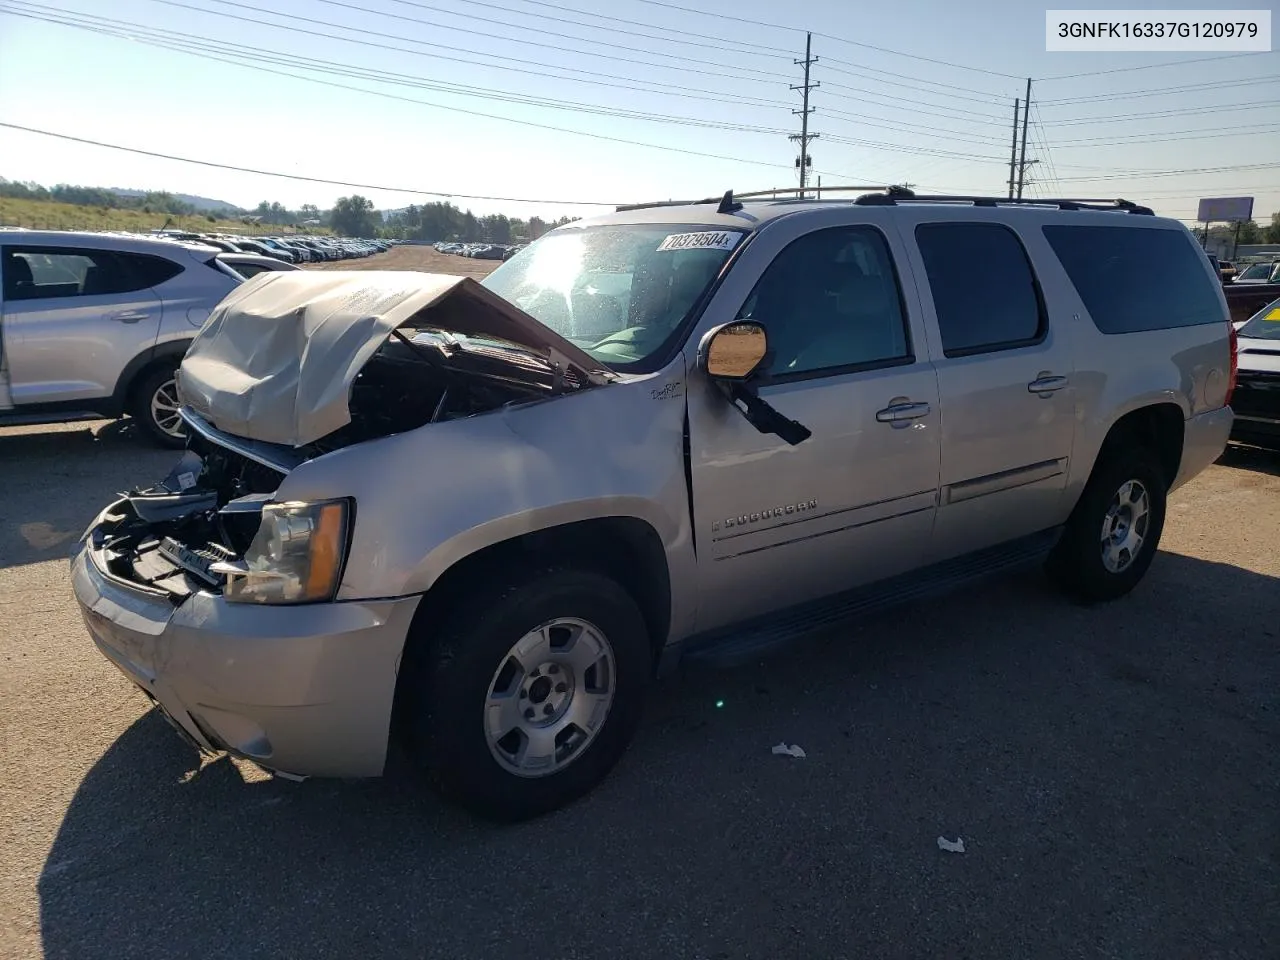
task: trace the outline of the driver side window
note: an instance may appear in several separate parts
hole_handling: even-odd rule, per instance
[[[794,240],[770,263],[738,315],[738,319],[758,321],[766,326],[773,359],[768,371],[772,379],[796,378],[905,363],[913,361],[898,282],[888,245],[879,231],[866,225],[819,230]]]

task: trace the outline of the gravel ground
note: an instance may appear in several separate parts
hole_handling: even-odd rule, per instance
[[[307,269],[332,270],[410,270],[472,277],[478,279],[486,276],[500,265],[501,261],[476,259],[441,253],[429,246],[413,245],[397,245],[386,252],[361,259],[336,261],[303,265]]]
[[[152,451],[118,423],[0,430],[0,709],[4,772],[0,782],[0,956],[7,958],[418,958],[768,958],[967,957],[1276,958],[1280,953],[1280,456],[1235,450],[1173,498],[1161,556],[1132,597],[1097,609],[1070,605],[1030,574],[812,638],[776,659],[731,671],[684,672],[659,686],[635,746],[611,778],[585,802],[531,824],[495,829],[443,807],[403,768],[378,781],[284,783],[223,759],[200,765],[136,691],[91,648],[71,597],[64,553],[94,512],[116,490],[163,473],[174,454]],[[801,745],[805,760],[770,754],[779,741]],[[937,837],[963,838],[964,854],[940,851]]]

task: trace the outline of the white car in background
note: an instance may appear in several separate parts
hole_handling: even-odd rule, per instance
[[[48,231],[7,230],[0,234],[0,427],[130,415],[153,441],[165,446],[182,447],[186,432],[178,411],[175,372],[186,349],[214,306],[243,280],[241,273],[217,260],[221,251],[209,246],[164,239],[123,235]]]

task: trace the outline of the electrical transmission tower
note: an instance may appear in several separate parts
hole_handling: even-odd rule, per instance
[[[819,87],[821,83],[809,81],[811,66],[818,61],[811,54],[811,33],[807,33],[805,59],[793,61],[798,66],[802,65],[804,81],[802,85],[793,85],[789,89],[802,92],[802,109],[791,111],[801,117],[801,133],[790,135],[788,139],[799,143],[799,155],[796,160],[796,165],[799,171],[800,196],[803,198],[807,182],[808,171],[812,161],[808,148],[809,142],[818,138],[819,134],[809,132],[808,123],[809,115],[815,111],[809,104],[810,91]]]

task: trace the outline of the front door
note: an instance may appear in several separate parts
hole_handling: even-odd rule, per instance
[[[0,330],[14,405],[98,399],[111,396],[126,365],[135,357],[155,345],[163,308],[159,297],[130,270],[124,257],[107,251],[75,248],[27,246],[6,246],[0,249],[0,276],[4,285]]]
[[[936,503],[939,463],[939,415],[936,377],[924,351],[914,299],[898,278],[899,243],[880,222],[880,211],[859,211],[835,210],[822,218],[770,224],[753,238],[708,310],[699,331],[736,318],[757,320],[767,328],[772,358],[760,396],[785,416],[807,426],[812,436],[795,446],[753,428],[701,373],[690,378],[689,420],[693,507],[699,579],[698,630],[708,630],[898,573],[918,565],[926,554]]]
[[[1074,371],[1063,317],[1050,316],[1022,239],[1011,227],[970,208],[954,211],[918,210],[906,215],[900,229],[914,241],[913,260],[917,274],[943,410],[941,429],[942,457],[940,496],[931,560],[940,560],[1019,538],[1062,523],[1068,508],[1064,496],[1075,423]]]

